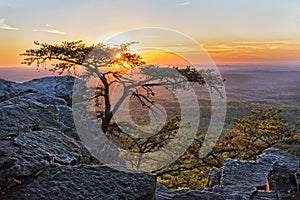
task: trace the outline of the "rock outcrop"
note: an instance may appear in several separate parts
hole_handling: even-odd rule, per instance
[[[25,183],[20,185],[19,187],[4,194],[3,198],[8,200],[23,199],[34,199],[38,200],[43,199],[71,199],[69,200],[78,199],[101,199],[105,200],[126,199],[138,199],[142,200],[147,199],[154,199],[155,183],[155,177],[151,176],[144,172],[131,171],[127,169],[116,169],[105,166],[92,166],[84,165],[68,166],[50,165],[41,171],[40,174]]]
[[[247,200],[280,200],[284,199],[288,200],[295,199],[300,199],[299,182],[299,161],[297,157],[278,149],[270,148],[264,151],[257,159],[256,161],[245,161],[233,159],[225,159],[223,168],[219,169],[213,169],[210,174],[208,188],[200,188],[196,190],[190,190],[186,189],[177,191],[172,191],[160,185],[156,190],[156,199],[160,200],[183,199],[219,199],[234,200],[238,199]]]
[[[296,157],[274,148],[267,149],[254,161],[244,161],[233,159],[225,159],[223,167],[211,171],[207,188],[199,188],[195,190],[184,189],[175,191],[171,191],[162,185],[156,183],[155,176],[145,172],[127,169],[123,167],[109,166],[104,164],[117,156],[118,150],[107,139],[97,135],[99,124],[82,118],[82,126],[76,127],[73,118],[73,110],[71,106],[73,88],[76,78],[68,76],[62,77],[48,77],[23,83],[16,83],[0,79],[0,199],[108,199],[126,199],[189,200],[198,199],[202,200],[211,199],[217,200],[226,199],[250,199],[255,200],[300,199],[300,178],[299,161]],[[79,137],[78,131],[83,132],[88,131],[96,137]],[[81,143],[86,139],[91,146],[86,146]],[[94,154],[100,155],[102,159],[95,159]],[[116,163],[123,163],[119,159]]]
[[[49,77],[38,79],[23,83],[16,83],[3,80],[0,80],[0,190],[0,199],[154,199],[155,189],[155,176],[145,172],[135,171],[131,171],[124,168],[115,169],[111,167],[100,165],[104,163],[94,158],[82,143],[78,134],[74,123],[71,105],[73,86],[76,78],[68,76],[61,77]],[[98,124],[90,122],[86,123],[90,129],[94,126],[96,130]],[[109,147],[105,149],[110,151]]]

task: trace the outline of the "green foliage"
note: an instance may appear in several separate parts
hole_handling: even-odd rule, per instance
[[[121,157],[127,161],[127,165],[129,165],[133,168],[138,169],[141,167],[142,162],[146,162],[149,158],[147,158],[147,153],[155,152],[166,145],[171,140],[176,136],[180,121],[180,117],[173,117],[167,121],[164,125],[161,130],[154,130],[148,131],[142,130],[137,126],[133,123],[125,122],[118,122],[118,125],[114,123],[109,126],[108,135],[109,139],[114,142],[117,146],[126,151],[121,152]],[[128,153],[132,152],[136,154]]]
[[[174,163],[163,169],[156,171],[159,182],[164,184],[171,189],[177,189],[183,187],[188,187],[193,189],[206,186],[209,171],[214,167],[222,167],[225,158],[236,158],[244,160],[255,159],[257,155],[261,154],[264,149],[271,147],[279,146],[285,143],[291,143],[300,142],[294,137],[295,131],[286,123],[281,114],[281,109],[266,108],[259,110],[252,110],[250,115],[243,118],[234,120],[234,128],[225,133],[214,146],[213,150],[204,157],[199,157],[199,151],[205,135],[201,134],[195,139],[193,143],[183,156]]]
[[[57,71],[62,74],[66,70],[73,68],[77,65],[81,65],[88,53],[92,51],[95,47],[94,45],[88,46],[81,41],[64,42],[58,45],[53,45],[45,43],[40,43],[36,41],[33,43],[41,48],[35,49],[29,49],[25,51],[26,52],[19,55],[23,56],[27,56],[22,63],[23,64],[31,65],[36,62],[38,67],[41,66],[45,66],[47,60],[60,60],[61,62],[54,65],[53,71]]]
[[[118,124],[126,128],[126,133],[121,129],[120,129],[118,125],[114,123],[109,128],[109,135],[111,140],[116,144],[123,149],[130,150],[131,152],[142,153],[154,152],[155,151],[162,147],[170,141],[176,134],[179,127],[180,117],[173,117],[166,122],[162,129],[155,134],[150,133],[145,133],[144,130],[139,130],[139,128],[133,124],[127,122],[123,122],[123,124],[119,123]],[[131,135],[144,135],[148,134],[147,137],[134,137]],[[154,129],[153,132],[157,132]]]
[[[224,157],[237,158],[246,160],[255,158],[255,156],[260,154],[264,149],[271,147],[285,140],[294,136],[294,132],[288,124],[287,125],[281,114],[280,114],[283,110],[279,109],[266,108],[261,110],[252,110],[250,116],[247,116],[242,119],[235,119],[235,128],[227,133],[219,143],[215,147],[215,152],[219,152],[223,150],[223,149],[227,151],[221,155]]]

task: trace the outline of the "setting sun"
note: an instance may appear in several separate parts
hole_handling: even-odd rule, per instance
[[[117,53],[115,56],[116,59],[120,59],[122,55],[121,53]]]

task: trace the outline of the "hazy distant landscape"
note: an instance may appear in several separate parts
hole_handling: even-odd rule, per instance
[[[288,96],[297,96],[297,92],[299,92],[300,81],[299,77],[300,73],[300,67],[276,67],[272,66],[260,67],[253,67],[231,67],[219,68],[223,77],[226,79],[225,85],[227,90],[227,98],[233,100],[254,99],[261,98],[266,99],[270,98],[279,99],[284,99]]]
[[[230,102],[232,103],[236,102],[245,103],[244,106],[248,105],[255,108],[270,106],[275,107],[281,107],[285,116],[290,123],[296,123],[300,118],[300,95],[299,91],[300,85],[300,67],[295,66],[293,67],[267,66],[265,67],[262,66],[258,67],[230,67],[220,68],[222,76],[226,79],[225,84],[229,108],[228,112],[235,108],[237,113],[239,112],[237,107],[230,107]],[[248,111],[244,110],[242,111],[246,112]]]
[[[253,108],[257,108],[269,106],[278,107],[282,107],[284,115],[290,123],[296,123],[300,118],[300,94],[299,90],[300,86],[300,66],[293,65],[295,66],[253,65],[247,66],[230,65],[220,66],[218,68],[223,78],[226,79],[225,83],[227,103],[228,103],[227,117],[227,121],[231,121],[232,117],[240,117],[249,114],[249,111]],[[29,80],[46,76],[53,76],[53,73],[41,68],[38,72],[35,67],[26,67],[13,67],[1,68],[0,78],[12,81],[19,82],[29,81]]]

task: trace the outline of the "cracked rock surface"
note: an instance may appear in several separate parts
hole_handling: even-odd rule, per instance
[[[28,183],[19,186],[17,190],[9,192],[2,197],[5,199],[11,200],[18,199],[49,199],[51,196],[51,199],[103,199],[107,200],[120,199],[154,199],[155,183],[155,177],[151,176],[144,172],[140,172],[123,169],[116,169],[105,166],[90,166],[86,165],[64,166],[50,165],[39,174],[38,176]]]
[[[72,91],[75,79],[74,77],[66,76],[60,77],[49,77],[38,79],[23,83],[16,83],[3,80],[0,80],[0,190],[0,199],[154,199],[155,191],[155,177],[145,172],[131,171],[122,168],[118,169],[100,165],[102,162],[93,157],[82,143],[78,134],[74,123],[71,105]],[[98,127],[93,122],[89,122],[87,128]],[[111,150],[108,146],[103,153],[109,152]],[[96,128],[93,133],[97,134]]]
[[[223,168],[217,169],[213,169],[210,174],[208,185],[208,188],[200,188],[196,190],[191,190],[185,189],[174,191],[169,190],[162,185],[158,185],[156,189],[156,200],[189,199],[194,200],[199,199],[203,199],[246,200],[296,200],[300,199],[299,181],[300,177],[299,165],[299,161],[297,157],[289,154],[281,150],[273,148],[268,148],[260,155],[259,155],[256,161],[245,161],[234,159],[225,159]]]

